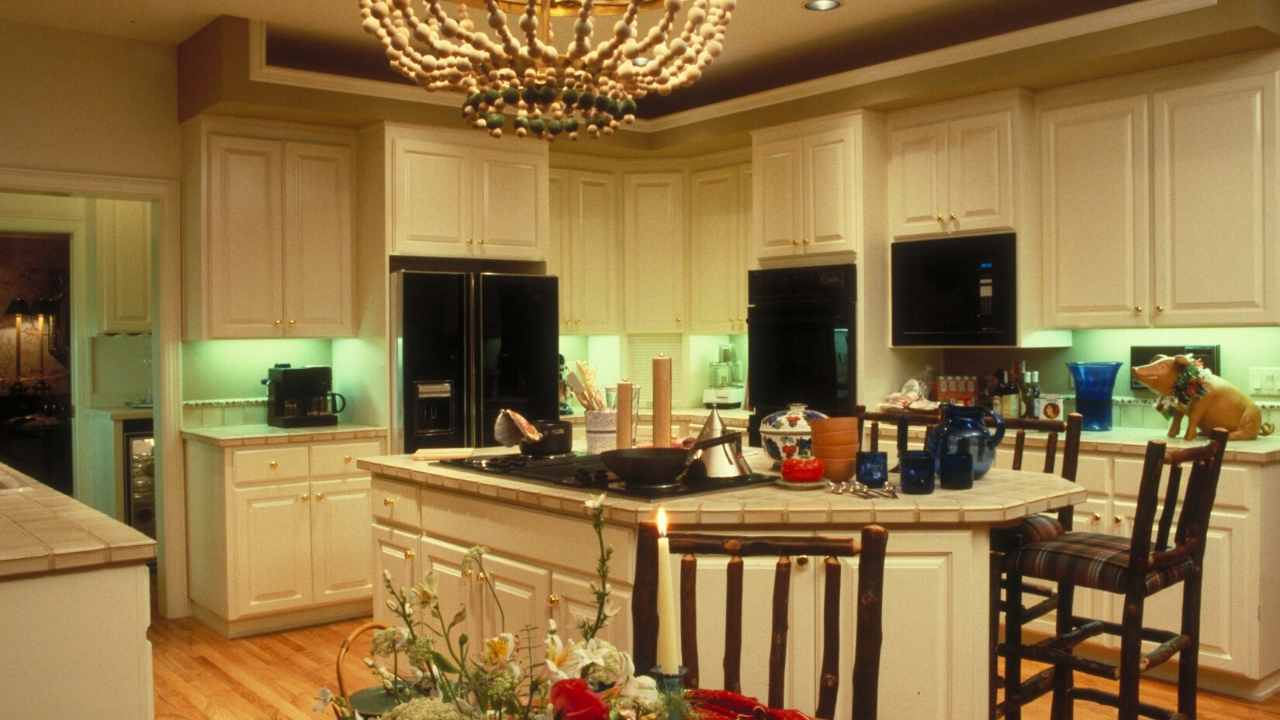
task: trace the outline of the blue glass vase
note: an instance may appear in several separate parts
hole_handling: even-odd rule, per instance
[[[1114,384],[1121,362],[1107,361],[1109,362],[1068,362],[1067,367],[1074,382],[1076,393],[1076,409],[1083,417],[1083,429],[1087,431],[1104,431],[1112,429],[1113,415],[1112,401]]]

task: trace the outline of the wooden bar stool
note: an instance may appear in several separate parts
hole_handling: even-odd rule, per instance
[[[1037,514],[1024,519],[1014,527],[993,529],[991,538],[989,624],[989,717],[997,717],[997,689],[1002,683],[997,671],[997,663],[1000,616],[1005,606],[1003,591],[1005,584],[1003,565],[1005,556],[1010,550],[1029,542],[1057,537],[1072,529],[1073,509],[1069,507],[1059,510],[1056,516]],[[1079,413],[1071,413],[1066,422],[1029,419],[1009,419],[1004,421],[1007,430],[1015,430],[1012,469],[1022,471],[1028,431],[1047,433],[1043,471],[1048,476],[1054,474],[1059,435],[1065,434],[1062,462],[1061,477],[1073,482],[1077,479],[1080,441],[1083,419]],[[1023,609],[1021,621],[1024,625],[1045,615],[1057,607],[1060,597],[1054,588],[1024,582],[1022,594],[1031,594],[1044,598],[1032,607]],[[1039,697],[1051,688],[1044,686],[1034,697]]]
[[[880,423],[890,424],[896,427],[896,443],[899,461],[908,448],[910,426],[926,427],[926,438],[929,431],[941,421],[941,412],[905,412],[901,413],[869,412],[861,405],[854,411],[859,419],[858,427],[860,440],[864,435],[865,423],[870,423],[870,433],[867,449],[871,451],[878,451],[879,447]]]
[[[680,595],[682,661],[686,669],[685,686],[697,689],[699,681],[696,578],[698,556],[728,556],[724,664],[724,689],[740,694],[743,621],[743,557],[778,556],[772,592],[772,619],[768,681],[768,706],[782,708],[784,697],[792,558],[824,557],[825,576],[822,661],[816,719],[834,719],[839,682],[841,558],[859,557],[853,677],[852,720],[875,720],[877,713],[879,670],[882,635],[882,605],[884,566],[888,533],[883,527],[872,525],[862,529],[860,541],[817,537],[732,536],[674,533],[669,534],[671,552],[681,554]],[[633,595],[637,667],[653,667],[648,658],[657,636],[656,595],[638,592]],[[636,590],[656,586],[657,566],[655,553],[644,549],[645,544],[656,543],[656,530],[645,526],[637,559]]]
[[[1037,687],[1037,679],[1020,683],[1021,660],[1025,658],[1050,664],[1054,691],[1053,720],[1070,720],[1073,700],[1081,699],[1117,708],[1119,720],[1136,720],[1139,716],[1169,720],[1194,720],[1196,713],[1200,612],[1204,557],[1208,523],[1215,498],[1228,432],[1220,428],[1213,431],[1207,446],[1167,451],[1164,442],[1148,442],[1131,538],[1127,539],[1101,533],[1067,532],[1056,538],[1030,543],[1009,552],[1005,564],[1008,580],[1004,716],[1020,720],[1024,686]],[[1057,635],[1030,646],[1021,645],[1023,577],[1034,577],[1058,582],[1060,599]],[[1161,664],[1178,655],[1178,709],[1173,711],[1139,703],[1140,674]],[[1142,627],[1145,598],[1179,583],[1183,585],[1181,628],[1177,633]],[[1076,585],[1125,596],[1121,623],[1070,616],[1072,593]],[[1073,648],[1085,640],[1103,633],[1121,637],[1121,656],[1119,667],[1074,655]],[[1076,671],[1119,681],[1119,694],[1072,686],[1072,675]],[[1153,547],[1152,542],[1163,466],[1171,467]],[[1190,462],[1192,469],[1182,494],[1182,467]],[[1175,514],[1178,518],[1172,548],[1168,544]],[[1142,653],[1143,641],[1157,643],[1152,652]]]

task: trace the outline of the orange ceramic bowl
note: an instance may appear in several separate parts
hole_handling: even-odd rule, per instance
[[[859,447],[858,443],[835,444],[828,444],[813,440],[811,453],[815,456],[823,458],[844,459],[855,457]]]
[[[856,459],[843,460],[830,459],[824,460],[825,468],[824,476],[828,479],[837,482],[847,482],[853,477],[856,466]]]
[[[825,445],[837,445],[858,444],[859,440],[858,434],[854,431],[829,431],[831,432],[819,433],[816,432],[811,435],[812,442]]]
[[[813,420],[809,422],[812,433],[815,435],[832,432],[848,432],[856,434],[858,427],[858,417],[833,417],[831,418]]]

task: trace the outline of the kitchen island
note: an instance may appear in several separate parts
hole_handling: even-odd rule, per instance
[[[4,717],[20,718],[88,717],[127,720],[152,717],[154,700],[151,645],[146,635],[150,620],[150,581],[146,563],[155,557],[156,544],[151,538],[7,466],[0,465],[0,609],[0,647],[6,649],[0,663],[0,693],[4,698]]]
[[[955,719],[987,717],[987,583],[990,528],[1031,514],[1081,503],[1088,493],[1080,486],[1044,474],[995,469],[972,490],[878,499],[787,490],[772,485],[669,499],[662,502],[676,531],[781,533],[853,537],[862,526],[875,522],[890,529],[885,588],[881,707],[882,717]],[[502,629],[495,603],[464,575],[462,558],[473,544],[489,547],[486,564],[502,600],[507,628],[545,627],[549,618],[570,629],[595,606],[589,587],[595,569],[594,543],[583,503],[592,493],[394,456],[362,459],[357,465],[373,474],[373,528],[377,572],[388,571],[397,585],[409,585],[434,569],[446,607],[465,603],[469,609],[466,631],[473,637],[493,635]],[[819,610],[823,593],[820,563],[797,560],[793,568],[786,703],[791,707],[814,709],[821,654]],[[620,612],[603,636],[625,647],[633,647],[630,607],[640,525],[651,523],[659,503],[606,497],[606,540],[615,548],[610,580]],[[699,615],[702,686],[715,687],[721,682],[719,638],[724,616],[724,562],[699,563]],[[760,697],[766,694],[770,602],[745,603],[743,691]],[[774,576],[774,559],[747,558],[745,589],[767,599]],[[854,614],[850,602],[841,614],[848,644],[842,646],[840,717],[847,718]],[[390,621],[380,588],[375,588],[375,619]],[[852,567],[844,573],[845,597],[852,598]],[[750,458],[754,467],[767,466],[758,455]]]

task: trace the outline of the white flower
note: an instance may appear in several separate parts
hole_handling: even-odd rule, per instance
[[[600,495],[587,499],[584,503],[584,507],[589,511],[594,512],[601,509],[606,498],[606,493],[601,493]]]
[[[626,683],[634,674],[634,664],[630,656],[603,639],[594,638],[584,644],[576,646],[572,653],[573,657],[569,665],[577,671],[570,677],[584,677],[595,686],[612,686]]]
[[[621,689],[621,696],[633,699],[639,703],[647,705],[653,703],[658,703],[659,695],[656,681],[650,676],[632,676]]]
[[[546,647],[546,657],[545,664],[550,675],[556,680],[568,679],[577,676],[578,667],[575,662],[574,647],[572,641],[567,646],[555,631],[553,627],[547,634],[545,643]]]
[[[496,667],[510,661],[516,646],[516,638],[512,633],[506,632],[485,640],[482,658],[484,664],[490,667]]]
[[[313,707],[313,712],[322,712],[333,702],[333,693],[327,688],[321,688],[317,693],[315,697],[316,702]]]

